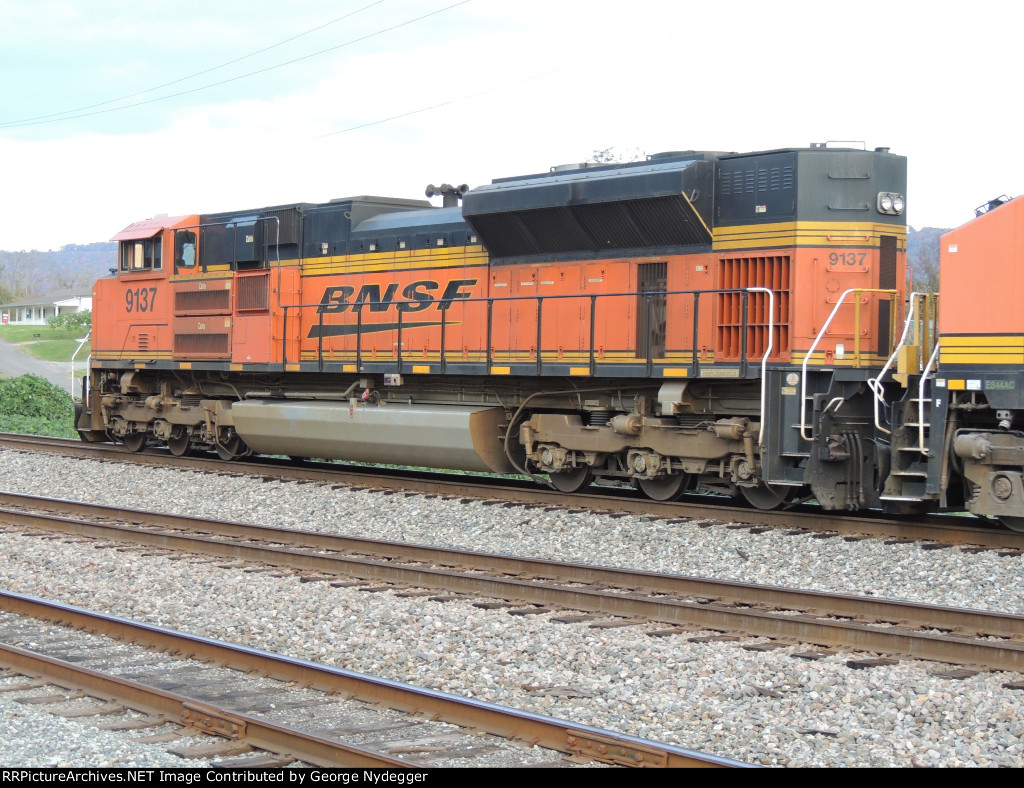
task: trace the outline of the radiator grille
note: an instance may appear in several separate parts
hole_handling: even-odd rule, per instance
[[[473,217],[473,226],[480,234],[493,258],[515,257],[542,254],[578,252],[606,252],[644,247],[666,247],[702,244],[710,242],[707,228],[685,195],[678,194],[673,196],[639,199],[610,203],[601,202],[478,215]]]
[[[717,288],[721,290],[741,290],[752,287],[769,288],[774,295],[773,359],[777,359],[790,351],[790,295],[791,259],[789,255],[727,258],[719,263]],[[760,360],[767,349],[769,338],[769,296],[765,293],[728,292],[717,296],[717,313],[716,360],[742,360],[746,340],[746,360]],[[746,315],[744,315],[744,299],[746,299]]]

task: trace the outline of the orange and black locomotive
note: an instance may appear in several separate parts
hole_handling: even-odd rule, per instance
[[[1020,352],[1000,324],[978,341],[970,316],[960,325],[936,324],[936,298],[908,293],[906,270],[906,159],[887,150],[816,147],[747,153],[671,152],[634,163],[568,166],[479,186],[427,188],[445,202],[365,197],[141,221],[120,232],[117,275],[96,282],[91,372],[78,427],[85,440],[117,440],[132,449],[163,445],[175,454],[208,448],[227,458],[259,453],[527,474],[568,492],[593,483],[632,483],[654,499],[667,500],[697,488],[736,495],[763,509],[811,496],[827,509],[974,507],[1012,523],[1024,515],[1020,461],[1004,462],[1019,441],[1012,427],[1020,391],[1005,362]],[[939,325],[953,341],[934,357]],[[1011,426],[1002,429],[989,400]],[[995,367],[973,367],[976,355]]]

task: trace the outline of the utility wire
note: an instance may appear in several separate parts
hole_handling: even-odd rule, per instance
[[[187,76],[149,88],[109,100],[60,112],[12,121],[0,121],[0,128],[28,124],[34,121],[40,121],[54,118],[65,119],[60,116],[84,111],[133,98],[141,95],[159,90],[205,75],[284,45],[360,13],[386,1],[377,0],[368,5],[316,27],[310,29],[284,40],[218,65],[203,70]]]
[[[369,122],[364,123],[318,136],[312,139],[322,139],[378,125],[398,119],[438,109],[449,105],[459,103],[492,93],[504,90],[512,86],[522,84],[547,77],[565,70],[562,68],[532,75],[521,80],[492,87],[488,89],[428,106]]]
[[[410,25],[469,3],[472,0],[461,0],[443,8],[328,48],[281,63],[217,82],[118,107],[66,115],[58,118],[4,123],[0,124],[0,128],[11,128],[46,124],[121,111],[198,92],[227,84],[301,62],[384,34]]]

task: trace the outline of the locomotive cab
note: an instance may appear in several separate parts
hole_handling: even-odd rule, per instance
[[[118,263],[114,276],[96,281],[93,291],[94,326],[92,335],[92,359],[119,359],[127,355],[133,359],[132,369],[143,369],[169,357],[171,299],[170,276],[173,270],[174,227],[196,222],[197,216],[157,217],[134,223],[112,238],[118,243]],[[127,371],[119,370],[93,375],[90,388],[83,397],[83,408],[78,421],[78,431],[85,440],[101,440],[118,439],[135,448],[145,446],[145,433],[134,429],[127,419],[103,420],[101,392],[120,387],[119,378]]]

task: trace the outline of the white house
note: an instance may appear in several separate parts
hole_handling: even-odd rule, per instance
[[[15,325],[46,325],[50,318],[62,313],[73,312],[92,311],[92,295],[91,290],[85,291],[62,291],[27,300],[0,305],[0,323]]]

